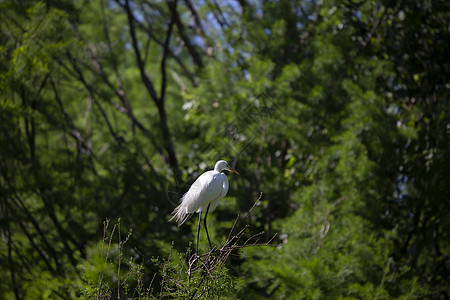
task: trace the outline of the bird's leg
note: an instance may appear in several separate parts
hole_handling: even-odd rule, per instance
[[[201,211],[199,211],[199,217],[198,224],[197,237],[196,252],[197,257],[198,255],[198,250],[199,240],[199,236],[201,224]]]
[[[211,252],[212,248],[208,232],[206,222],[207,217],[210,206],[210,204],[209,204],[206,211],[204,220],[202,221],[204,221],[204,225],[208,240],[210,249]]]

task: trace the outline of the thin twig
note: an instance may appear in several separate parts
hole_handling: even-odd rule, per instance
[[[162,280],[161,284],[160,295],[159,299],[161,299],[163,294],[163,290],[166,277],[166,273],[167,267],[170,262],[172,252],[173,244],[170,249],[168,260],[164,263],[163,272]]]
[[[121,266],[122,252],[121,254],[122,248],[121,236],[120,223],[120,217],[118,220],[118,245],[119,249],[118,253],[119,255],[118,268],[118,275],[117,273],[118,281],[118,299],[120,300],[120,291],[121,279],[120,272]]]

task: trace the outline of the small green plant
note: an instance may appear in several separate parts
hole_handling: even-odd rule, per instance
[[[124,247],[132,235],[131,229],[124,240],[122,240],[120,229],[120,218],[109,233],[110,220],[108,218],[104,223],[104,229],[102,243],[93,249],[89,259],[79,266],[83,274],[83,284],[79,290],[80,297],[83,299],[108,299],[115,298],[119,299],[123,298],[140,299],[153,299],[151,285],[146,288],[144,286],[144,261],[139,264],[131,257],[127,261],[123,261],[124,255]],[[117,243],[113,242],[114,237],[118,238]]]
[[[244,218],[237,217],[226,239],[219,247],[211,249],[206,253],[199,255],[192,253],[190,244],[185,254],[175,253],[172,246],[167,259],[154,258],[150,259],[158,271],[151,276],[149,282],[145,282],[144,269],[144,260],[139,263],[132,257],[124,261],[125,246],[133,234],[129,230],[126,238],[122,241],[120,220],[110,229],[110,219],[105,221],[102,241],[93,249],[89,259],[79,266],[83,277],[83,283],[79,289],[79,296],[83,299],[160,299],[164,297],[179,299],[218,299],[235,298],[241,279],[231,276],[228,271],[226,263],[231,254],[245,247],[258,246],[268,246],[271,241],[259,245],[259,239],[263,232],[244,238],[249,226],[244,226],[238,231],[237,226],[239,221],[244,222],[248,217],[251,211],[262,197],[262,193],[253,206]]]

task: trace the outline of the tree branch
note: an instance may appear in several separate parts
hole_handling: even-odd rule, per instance
[[[201,57],[195,48],[190,41],[190,40],[185,31],[185,27],[184,26],[175,7],[171,12],[173,17],[174,17],[174,21],[178,29],[178,32],[180,37],[183,41],[185,44],[187,49],[194,61],[195,65],[201,68],[205,67],[204,66],[203,61],[202,63]]]
[[[10,224],[9,206],[7,201],[3,201],[2,210],[2,215],[6,221],[5,223],[2,236],[5,241],[6,239],[8,262],[11,280],[12,288],[14,292],[16,299],[22,299],[20,294],[19,289],[16,278],[16,266],[13,260],[12,251],[12,241],[10,228],[9,224]]]
[[[198,83],[196,82],[195,81],[194,75],[188,69],[183,62],[172,50],[172,49],[168,48],[168,54],[175,59],[175,60],[179,65],[194,87],[197,87]],[[140,26],[139,27],[145,31],[147,35],[159,45],[164,48],[164,43],[160,40],[143,24],[137,20],[135,19],[136,24]]]
[[[106,113],[101,105],[97,100],[94,93],[92,88],[85,80],[81,70],[80,69],[75,63],[73,58],[72,57],[68,51],[67,53],[68,57],[74,69],[78,76],[78,80],[81,82],[88,92],[94,103],[97,107],[101,113],[108,127],[110,132],[119,145],[120,147],[124,141],[123,138],[117,135],[112,126]]]
[[[167,118],[164,106],[164,97],[165,92],[160,95],[163,97],[158,97],[154,88],[153,84],[145,72],[145,68],[138,45],[136,35],[134,18],[128,0],[125,0],[125,5],[122,5],[127,12],[130,35],[131,35],[133,48],[136,56],[136,60],[140,71],[143,82],[157,107],[160,119],[160,126],[164,143],[164,148],[168,155],[168,161],[166,161],[169,165],[172,171],[178,188],[179,179],[181,172],[180,172],[170,132],[167,123]],[[164,48],[168,50],[168,45],[172,29],[173,22],[176,22],[178,15],[176,11],[177,0],[168,3],[170,9],[172,13],[172,19],[169,28]],[[162,65],[164,66],[166,60],[163,58],[164,62]],[[167,55],[167,50],[165,50],[165,55]]]
[[[173,1],[167,2],[168,7],[172,13],[170,22],[168,26],[168,30],[166,36],[163,49],[163,56],[161,62],[161,70],[162,78],[161,87],[160,104],[163,105],[165,99],[165,95],[167,84],[166,65],[166,61],[168,53],[171,36],[174,23],[174,15],[173,11],[177,9],[176,8],[177,0]]]
[[[130,34],[132,41],[132,45],[136,56],[136,60],[141,76],[141,78],[146,88],[154,102],[158,105],[159,99],[158,98],[152,82],[145,72],[145,68],[139,48],[138,44],[137,39],[134,20],[135,20],[134,16],[131,10],[128,0],[125,0],[125,5],[121,5],[119,1],[118,4],[122,6],[125,10],[127,14]]]

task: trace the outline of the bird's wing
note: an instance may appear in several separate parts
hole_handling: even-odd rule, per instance
[[[186,213],[192,213],[196,212],[200,210],[205,210],[207,206],[210,202],[214,200],[220,195],[222,188],[220,177],[218,177],[219,173],[213,171],[209,171],[202,174],[192,185],[188,191],[183,197],[181,206],[182,204],[186,209]]]
[[[174,218],[180,227],[193,213],[206,210],[209,204],[212,203],[213,209],[210,206],[210,211],[214,210],[215,206],[217,206],[216,200],[220,199],[223,192],[223,177],[226,175],[213,171],[207,171],[200,176],[191,186],[187,193],[182,197],[180,205],[176,207],[170,220],[174,220]]]

